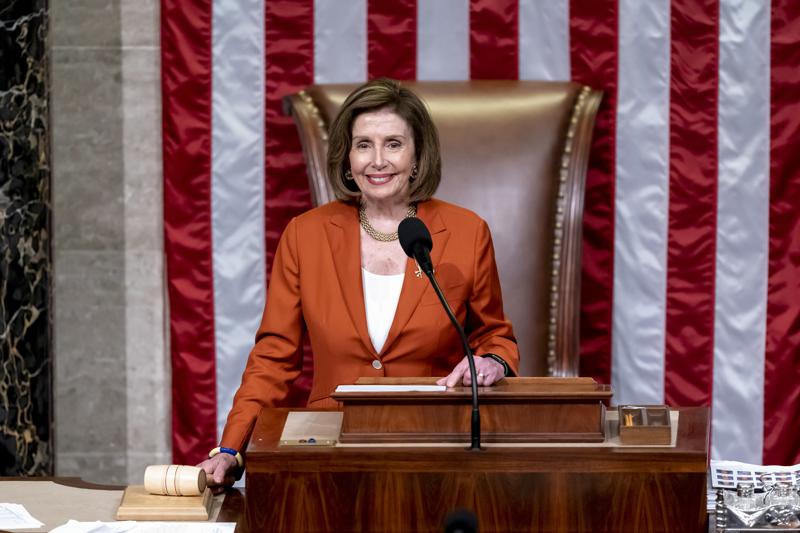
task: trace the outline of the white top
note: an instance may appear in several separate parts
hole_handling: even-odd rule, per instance
[[[370,338],[376,352],[380,353],[387,338],[395,314],[401,291],[404,277],[404,273],[393,275],[380,275],[369,272],[362,267],[362,277],[368,330]]]

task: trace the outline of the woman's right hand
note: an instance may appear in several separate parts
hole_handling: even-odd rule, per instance
[[[216,495],[221,493],[228,487],[232,486],[236,479],[235,475],[238,464],[235,457],[227,453],[220,453],[196,465],[205,471],[207,476],[207,486],[212,489],[212,493]]]

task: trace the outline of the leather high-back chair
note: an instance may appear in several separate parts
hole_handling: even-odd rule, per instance
[[[443,167],[442,182],[435,196],[473,210],[486,220],[492,232],[506,311],[513,324],[520,350],[522,375],[574,376],[578,374],[581,235],[586,170],[594,121],[602,93],[574,83],[517,81],[469,81],[465,82],[403,82],[426,102],[440,133]],[[326,178],[327,129],[342,103],[356,85],[317,85],[285,98],[285,107],[298,127],[308,171],[314,206],[335,200]]]

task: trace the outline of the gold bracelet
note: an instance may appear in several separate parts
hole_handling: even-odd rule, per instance
[[[208,457],[211,458],[221,453],[225,453],[233,456],[235,459],[239,468],[243,468],[244,461],[242,455],[237,451],[230,448],[216,447],[209,452]]]

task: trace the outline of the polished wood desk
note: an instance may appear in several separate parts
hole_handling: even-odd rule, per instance
[[[569,447],[557,444],[537,447],[498,445],[479,452],[467,452],[462,446],[400,445],[370,445],[358,447],[280,447],[279,440],[289,409],[263,409],[247,451],[247,492],[246,513],[251,531],[295,532],[441,532],[446,514],[460,507],[475,511],[482,533],[521,531],[554,532],[706,532],[706,481],[709,422],[708,408],[681,408],[676,447]]]
[[[110,522],[115,520],[115,514],[125,487],[121,486],[95,484],[71,477],[0,477],[0,502],[23,504],[34,517],[44,522],[46,526],[36,529],[16,530],[28,532],[48,531],[73,519],[81,521],[98,521]],[[244,509],[244,492],[237,489],[228,489],[221,503],[216,502],[213,508],[219,508],[215,522],[237,522],[236,533],[244,533],[248,531]],[[24,488],[19,482],[25,483]]]

